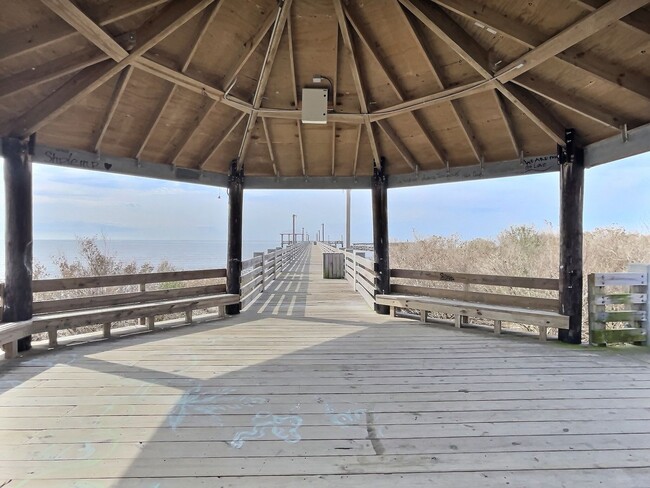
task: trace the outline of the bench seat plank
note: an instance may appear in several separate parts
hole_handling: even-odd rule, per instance
[[[550,327],[568,329],[569,325],[569,317],[555,312],[540,310],[534,310],[508,306],[480,304],[464,301],[409,295],[389,295],[377,295],[376,303],[395,307],[434,311],[444,313],[512,322],[519,322],[542,327]]]
[[[219,294],[197,297],[163,301],[151,303],[126,305],[97,309],[89,309],[40,315],[34,316],[32,333],[45,331],[54,329],[58,330],[138,318],[180,312],[185,312],[199,308],[225,305],[238,303],[240,298],[237,294]]]

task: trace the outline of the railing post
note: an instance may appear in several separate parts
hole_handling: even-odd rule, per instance
[[[36,137],[32,136],[29,140],[10,137],[2,139],[2,154],[4,158],[5,210],[5,282],[2,317],[4,322],[14,322],[32,319],[33,312],[32,263],[33,265],[32,186],[32,165],[31,158]],[[18,340],[17,352],[25,351],[31,348],[31,335]]]
[[[265,276],[264,265],[265,261],[264,260],[264,253],[262,252],[254,252],[253,257],[260,257],[261,259],[261,264],[260,262],[262,280],[261,282],[260,293],[264,292],[264,284]]]
[[[244,176],[243,169],[237,169],[237,162],[232,162],[230,170],[228,192],[229,196],[228,237],[227,278],[227,293],[239,295],[241,291],[242,243],[243,194],[244,184]],[[241,302],[236,304],[227,305],[225,310],[227,314],[232,315],[239,314],[241,309]]]
[[[357,279],[358,281],[357,272],[357,252],[353,250],[353,254],[352,252],[353,258],[353,289],[356,293],[357,291]]]
[[[560,313],[569,316],[569,329],[560,329],[557,334],[560,341],[576,344],[581,343],[582,321],[583,261],[583,204],[584,182],[584,152],[576,139],[576,133],[574,129],[566,129],[565,134],[565,146],[558,145],[558,161],[560,168],[560,257],[559,284]]]

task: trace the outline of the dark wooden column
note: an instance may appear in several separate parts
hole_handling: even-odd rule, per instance
[[[373,224],[373,238],[375,261],[376,282],[377,294],[385,294],[390,293],[389,241],[388,240],[388,220],[387,197],[387,177],[384,171],[384,161],[382,158],[380,168],[375,168],[372,178],[372,202]],[[389,306],[375,304],[375,311],[380,314],[389,314]]]
[[[559,283],[560,313],[570,316],[570,328],[566,330],[559,330],[559,339],[564,342],[575,344],[581,343],[583,286],[583,208],[584,178],[584,153],[576,138],[576,133],[574,129],[567,129],[565,133],[566,147],[558,146],[558,157],[560,168],[560,256]]]
[[[242,230],[243,204],[244,170],[237,170],[237,163],[233,162],[230,169],[228,190],[229,200],[228,231],[227,270],[227,293],[232,294],[240,294],[241,288],[240,280],[241,276],[242,250]],[[241,303],[226,306],[226,313],[230,315],[239,314],[241,307]]]
[[[28,140],[8,137],[2,139],[2,154],[4,158],[4,173],[6,208],[5,226],[5,285],[2,316],[4,323],[32,319],[33,308],[32,273],[33,256],[32,251],[33,238],[32,215],[32,177],[31,156],[33,152],[34,136]],[[31,348],[31,336],[18,340],[18,351],[24,351]]]

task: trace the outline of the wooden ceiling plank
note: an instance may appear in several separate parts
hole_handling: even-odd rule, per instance
[[[268,48],[262,66],[260,75],[253,99],[253,111],[248,118],[247,125],[237,159],[237,168],[239,171],[243,167],[252,135],[257,119],[257,113],[255,110],[260,108],[262,100],[272,69],[286,23],[290,13],[292,0],[283,0],[277,12],[276,20],[271,35]]]
[[[11,32],[0,37],[0,61],[25,54],[48,46],[54,43],[80,35],[76,30],[71,30],[69,25],[57,18],[47,23],[39,25],[37,29],[17,33]],[[95,10],[91,17],[99,26],[105,26],[155,7],[167,2],[169,0],[111,0]]]
[[[603,125],[611,129],[619,130],[626,121],[621,117],[608,113],[586,100],[580,98],[574,94],[568,94],[561,91],[557,86],[539,79],[528,74],[524,75],[513,80],[512,82],[527,89],[527,90],[562,106],[579,114]]]
[[[531,49],[538,47],[546,40],[546,36],[532,26],[513,21],[512,19],[486,6],[476,9],[474,3],[463,0],[433,0],[439,5],[461,16],[491,28],[513,40]],[[650,84],[647,79],[635,73],[627,72],[624,77],[620,76],[621,68],[599,58],[592,53],[576,48],[570,48],[557,54],[556,58],[565,64],[570,65],[613,85],[619,86],[640,96],[650,99]],[[598,4],[603,4],[603,0],[596,0]]]
[[[216,153],[222,145],[235,130],[239,125],[246,115],[245,113],[241,113],[226,129],[221,135],[213,144],[208,151],[206,155],[203,159],[198,166],[199,169],[203,170],[207,163]]]
[[[265,118],[262,118],[263,127],[267,144],[270,159],[272,163],[274,175],[279,176],[275,161],[275,157],[272,145],[272,142],[267,122]]]
[[[90,49],[64,56],[39,66],[34,69],[30,68],[0,80],[0,98],[49,82],[74,73],[105,60],[109,57],[103,53],[97,53],[94,47]]]
[[[133,72],[133,66],[129,65],[120,73],[116,83],[106,112],[94,148],[95,152],[99,152],[102,143],[115,113]]]
[[[506,86],[498,82],[497,87],[501,94],[519,109],[552,139],[559,145],[564,145],[565,143],[561,134],[564,134],[564,126],[554,117],[530,94],[519,87],[510,83]]]
[[[414,171],[418,170],[418,165],[415,159],[412,154],[408,149],[403,142],[396,133],[387,120],[382,120],[376,123],[383,131],[395,147],[409,167]]]
[[[348,27],[346,18],[341,0],[333,0],[335,10],[344,46],[349,62],[355,87],[360,105],[360,110],[362,114],[368,114],[368,108],[360,72],[358,62],[355,53],[352,38]],[[381,160],[379,154],[378,146],[372,128],[370,119],[366,117],[364,122],[367,131],[374,160],[374,165],[377,169],[381,167]]]
[[[177,147],[169,159],[169,164],[173,166],[177,165],[179,157],[183,152],[191,143],[197,133],[202,125],[209,116],[212,110],[217,103],[215,100],[204,97],[205,99],[201,108],[188,127],[183,137],[181,142]]]
[[[395,76],[379,53],[374,44],[370,41],[369,36],[360,26],[347,9],[344,9],[349,22],[355,31],[357,35],[380,68],[400,102],[404,102],[406,98],[403,90]],[[432,137],[426,127],[422,118],[418,116],[415,112],[411,112],[411,116],[430,146],[433,152],[441,165],[445,166],[445,152]]]
[[[497,90],[492,90],[498,110],[506,128],[506,132],[511,143],[515,157],[516,158],[521,158],[522,147],[523,147],[518,138],[514,129],[514,125],[510,114],[501,93]]]
[[[544,62],[605,28],[612,23],[646,5],[649,0],[609,0],[605,5],[579,20],[538,46],[513,61],[498,71],[495,76],[502,82],[509,81],[536,67]]]
[[[206,34],[208,29],[214,20],[224,2],[222,0],[214,3],[210,9],[205,13],[203,18],[197,35],[193,38],[191,47],[181,68],[181,72],[185,73],[189,67],[194,57],[199,46]]]
[[[447,14],[439,7],[432,3],[428,3],[423,0],[398,0],[409,10],[427,27],[439,37],[463,59],[473,67],[487,80],[492,80],[493,76],[490,68],[487,51],[481,46]],[[521,108],[526,115],[558,144],[564,144],[564,128],[556,121],[554,116],[542,105],[524,94],[525,99],[512,103]],[[506,95],[507,88],[497,82],[497,87],[511,102],[517,98],[519,91]],[[469,123],[466,119],[460,117],[459,122],[471,130]],[[471,146],[476,147],[476,138],[472,135],[475,143]]]
[[[178,86],[174,84],[169,84],[165,95],[161,98],[161,102],[156,109],[149,125],[145,133],[145,135],[136,152],[135,159],[139,160],[142,156],[142,154],[156,129],[158,124],[161,119],[163,114],[174,94]]]
[[[123,58],[118,62],[110,61],[99,63],[83,70],[48,97],[34,106],[16,120],[12,134],[19,136],[26,136],[33,133],[76,103],[84,98],[119,72],[127,65],[132,63],[148,50],[168,36],[213,2],[213,0],[190,0],[172,3],[139,29],[136,35],[138,43],[130,54],[125,51],[96,24],[86,16],[82,14],[70,0],[44,0],[48,6],[52,6],[55,12],[63,14],[65,20],[74,22],[73,27],[79,27],[81,33],[86,33],[91,36],[98,35],[101,39],[97,42],[109,50],[108,54],[117,53],[116,45],[123,52],[118,55]],[[107,38],[115,44],[108,42]]]
[[[642,9],[640,9],[620,19],[618,22],[636,32],[646,35],[650,35],[650,11]],[[570,0],[574,3],[591,12],[592,12],[603,6],[607,0]]]
[[[276,16],[274,11],[271,11],[260,28],[257,30],[255,35],[243,45],[249,46],[248,50],[244,55],[240,57],[237,63],[224,77],[223,88],[225,89],[233,83],[241,71],[252,55],[253,55],[268,32],[274,24]]]

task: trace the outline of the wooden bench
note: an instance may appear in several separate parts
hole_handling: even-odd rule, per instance
[[[420,319],[426,323],[427,312],[437,312],[455,315],[455,326],[459,328],[464,324],[469,324],[469,317],[492,320],[495,334],[500,334],[502,321],[538,326],[540,340],[546,340],[548,327],[563,329],[569,329],[569,317],[558,313],[560,299],[519,296],[508,293],[498,293],[470,290],[470,285],[481,285],[493,287],[507,287],[510,291],[515,288],[558,291],[559,283],[557,279],[519,277],[397,269],[391,269],[391,277],[407,280],[461,284],[463,289],[458,289],[400,284],[391,284],[391,295],[378,295],[374,298],[378,304],[389,306],[394,317],[397,308],[416,310],[420,311]]]
[[[225,317],[225,305],[239,303],[240,295],[226,294],[226,283],[181,287],[179,282],[221,279],[226,277],[225,269],[205,270],[127,275],[97,276],[91,277],[37,280],[33,281],[33,290],[36,298],[33,305],[34,317],[29,321],[0,324],[0,343],[3,347],[7,359],[16,356],[16,340],[31,334],[47,332],[50,346],[54,348],[57,344],[59,330],[102,324],[104,337],[110,337],[112,322],[139,318],[141,323],[153,331],[156,316],[177,313],[185,313],[186,322],[191,323],[193,310],[217,307],[217,317]],[[132,291],[91,295],[68,298],[42,299],[38,295],[53,292],[112,287],[139,287],[139,291]],[[165,284],[166,288],[147,291],[147,284]]]

